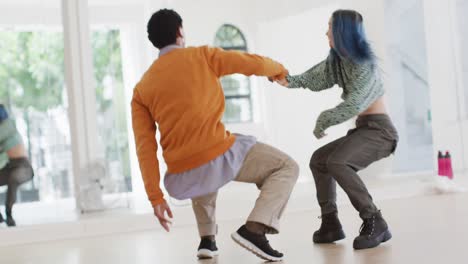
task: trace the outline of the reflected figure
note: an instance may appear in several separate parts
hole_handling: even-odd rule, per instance
[[[6,220],[4,219],[2,214],[0,212],[0,223],[6,221],[7,226],[16,226],[16,223],[13,217],[12,211],[14,203],[16,202],[18,186],[32,179],[34,174],[31,164],[27,157],[26,150],[13,120],[9,118],[8,114],[4,106],[0,104],[0,186],[7,186],[6,202],[5,205]]]

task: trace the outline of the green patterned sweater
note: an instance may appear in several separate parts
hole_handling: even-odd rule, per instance
[[[332,53],[326,59],[302,74],[293,76],[288,75],[286,78],[289,83],[289,88],[305,88],[314,91],[320,91],[331,88],[336,84],[344,90],[341,97],[344,101],[335,107],[331,109],[324,111],[318,117],[314,131],[314,135],[318,138],[330,127],[342,123],[363,112],[373,103],[384,94],[383,84],[381,80],[379,67],[374,61],[370,61],[358,64],[346,59],[343,59]]]
[[[7,153],[7,151],[17,145],[22,143],[21,138],[16,128],[14,121],[10,119],[5,120],[0,122],[0,169],[2,169],[7,163],[9,159]]]

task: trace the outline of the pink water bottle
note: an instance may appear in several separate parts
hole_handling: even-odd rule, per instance
[[[451,155],[450,155],[449,151],[447,151],[444,158],[445,160],[444,164],[445,162],[446,175],[449,179],[453,179],[454,175],[453,176],[453,171],[451,159]]]
[[[445,164],[446,164],[444,155],[443,154],[441,151],[438,151],[438,175],[443,177],[444,176],[446,175],[446,168]]]

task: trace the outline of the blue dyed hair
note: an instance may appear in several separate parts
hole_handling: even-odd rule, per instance
[[[374,54],[366,38],[363,23],[363,18],[361,14],[353,10],[336,10],[332,16],[332,31],[334,46],[333,50],[342,58],[346,58],[356,63],[362,63],[371,60],[372,62],[375,58]]]

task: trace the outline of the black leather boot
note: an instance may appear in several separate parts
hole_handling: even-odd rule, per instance
[[[313,235],[313,243],[331,243],[345,238],[345,234],[342,228],[342,226],[338,218],[337,211],[332,213],[326,214],[321,216],[322,222],[320,227]]]
[[[361,227],[359,236],[355,238],[353,245],[354,249],[364,249],[376,247],[382,243],[387,241],[391,239],[392,237],[387,224],[383,218],[380,211],[372,215],[370,218],[364,219]]]

